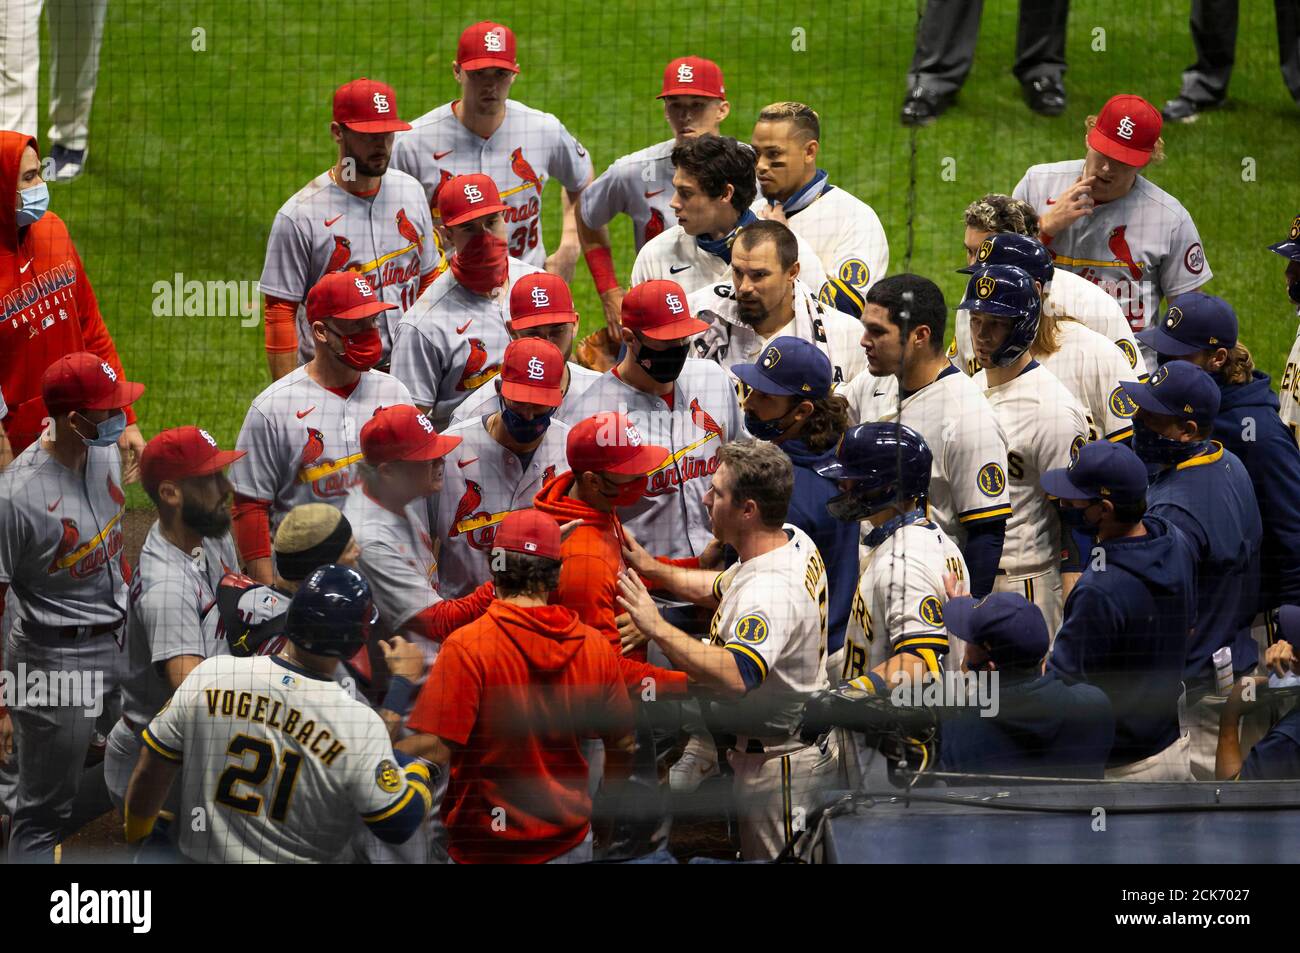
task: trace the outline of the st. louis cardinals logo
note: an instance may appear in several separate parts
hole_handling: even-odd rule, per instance
[[[665,296],[665,303],[671,313],[675,315],[683,313],[685,307],[679,296],[674,293],[667,293]]]
[[[539,194],[543,191],[543,183],[532,166],[524,156],[521,147],[513,150],[511,154],[511,167],[513,172],[525,183],[534,187]]]
[[[399,208],[395,220],[399,233],[402,237],[416,245],[417,250],[422,252],[423,246],[423,237],[411,222],[404,208]]]
[[[372,100],[376,113],[381,114],[386,114],[390,111],[391,106],[385,93],[377,92],[372,95]]]
[[[1116,263],[1124,265],[1128,270],[1131,277],[1135,280],[1140,280],[1142,276],[1142,268],[1134,259],[1126,238],[1127,225],[1121,225],[1113,229],[1108,237],[1108,247],[1116,259]]]
[[[347,265],[351,256],[351,248],[349,238],[335,235],[333,239],[334,245],[325,269],[326,274],[343,270]]]
[[[645,229],[645,240],[647,242],[656,237],[664,231],[666,227],[666,223],[663,214],[657,209],[652,209],[647,223]]]
[[[466,489],[458,503],[448,538],[463,536],[468,544],[477,551],[486,552],[491,550],[499,523],[509,514],[509,510],[493,513],[482,508],[482,486],[473,480],[466,480]]]
[[[503,36],[499,30],[493,30],[484,34],[484,45],[486,51],[496,53],[503,52],[505,48]]]
[[[547,291],[541,287],[534,287],[531,291],[531,297],[534,308],[544,308],[550,306],[550,300]]]
[[[1117,127],[1116,133],[1119,137],[1127,141],[1132,139],[1135,129],[1135,124],[1130,116],[1126,115],[1119,120]]]
[[[488,363],[488,351],[484,342],[477,338],[470,338],[468,342],[470,349],[470,353],[466,360],[465,367],[454,389],[461,393],[472,391],[497,375],[500,370],[500,361]]]
[[[463,186],[463,193],[466,199],[472,204],[476,204],[482,201],[484,197],[482,192],[477,185],[470,183]]]
[[[719,458],[716,451],[708,458],[691,454],[713,441],[722,443],[725,436],[723,429],[709,413],[700,405],[698,398],[693,398],[689,406],[691,423],[704,432],[704,436],[671,454],[660,467],[651,473],[647,486],[646,497],[653,497],[676,492],[677,486],[690,480],[712,475],[719,467]],[[629,442],[635,432],[637,446],[641,439],[640,434],[629,427],[628,432]]]
[[[544,363],[538,356],[534,356],[529,359],[527,366],[527,371],[529,379],[539,381],[544,380],[546,367]]]
[[[684,63],[679,65],[676,76],[678,82],[685,84],[693,83],[693,67],[689,64]]]

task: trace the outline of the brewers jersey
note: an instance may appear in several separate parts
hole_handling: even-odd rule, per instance
[[[1293,435],[1300,443],[1300,388],[1300,327],[1288,356],[1286,367],[1279,387],[1280,409],[1280,418],[1290,429]]]
[[[586,151],[556,117],[512,100],[506,102],[506,117],[487,140],[468,130],[453,112],[452,104],[445,104],[411,122],[412,130],[396,133],[391,165],[417,178],[423,187],[426,204],[437,218],[437,193],[442,184],[458,175],[477,173],[487,174],[498,188],[502,203],[509,207],[503,214],[506,224],[509,255],[540,269],[545,265],[546,253],[542,236],[541,199],[546,182],[553,176],[569,191],[578,192],[588,183],[594,170]]]
[[[422,796],[397,766],[387,730],[378,715],[332,679],[306,671],[278,656],[234,657],[223,654],[206,659],[194,669],[142,735],[155,754],[180,764],[181,819],[189,819],[196,808],[203,808],[204,824],[179,823],[179,847],[190,860],[208,863],[323,863],[343,859],[360,818],[375,823],[402,809],[412,796]]]
[[[758,739],[769,749],[780,746],[803,747],[796,734],[807,694],[828,687],[826,667],[828,594],[824,561],[813,542],[801,529],[786,523],[787,543],[767,553],[736,564],[721,575],[714,588],[722,595],[710,626],[711,641],[751,663],[760,681],[741,700],[712,706],[719,729]]]
[[[843,672],[831,673],[832,677],[844,682],[863,676],[901,652],[918,655],[928,671],[938,675],[950,646],[942,611],[946,598],[943,576],[950,571],[963,581],[967,574],[964,559],[956,544],[934,523],[921,517],[918,510],[913,519],[890,534],[885,541],[867,552],[847,625]]]
[[[495,384],[491,383],[476,390],[457,406],[450,416],[450,425],[496,413],[500,409],[499,394]],[[601,376],[600,372],[592,370],[570,360],[567,364],[569,375],[569,384],[562,403],[555,411],[554,419],[575,423],[576,419],[571,416],[572,409],[586,389]]]
[[[617,159],[581,193],[580,208],[583,220],[590,228],[597,229],[609,223],[618,214],[626,214],[633,222],[635,247],[638,252],[644,244],[664,232],[670,223],[675,224],[676,218],[670,204],[674,194],[671,154],[676,144],[675,139],[670,139]]]
[[[498,443],[488,432],[481,416],[451,427],[446,433],[463,438],[461,443],[445,459],[444,486],[440,494],[435,536],[440,540],[439,567],[442,594],[448,599],[466,595],[492,577],[489,568],[491,548],[500,522],[513,510],[530,508],[543,483],[567,469],[566,447],[569,425],[553,418],[538,447],[524,458]]]
[[[380,299],[400,309],[383,313],[378,322],[386,361],[391,349],[392,333],[402,313],[416,303],[422,276],[436,271],[441,263],[428,206],[418,182],[399,170],[391,169],[383,177],[377,194],[358,197],[334,182],[332,169],[319,175],[284,204],[276,215],[269,237],[266,258],[259,285],[264,294],[295,302],[304,302],[312,286],[326,273],[349,270],[365,276]],[[299,362],[306,363],[314,355],[314,343],[306,317],[305,305],[300,304],[297,315]]]
[[[736,394],[727,372],[709,360],[687,359],[668,400],[639,390],[623,382],[611,368],[586,390],[571,413],[570,420],[576,422],[604,411],[624,412],[648,444],[661,446],[671,451],[668,460],[650,476],[646,494],[639,502],[618,512],[622,521],[650,553],[675,557],[698,556],[713,538],[708,515],[702,502],[719,464],[718,450],[724,443],[747,436]]]
[[[893,376],[878,378],[865,371],[838,392],[848,400],[852,422],[896,420],[920,432],[934,456],[929,498],[931,516],[947,535],[961,544],[965,539],[960,527],[987,519],[1005,519],[1012,514],[1006,479],[1007,441],[1002,426],[981,389],[951,365],[934,381],[899,402],[898,380]]]
[[[0,583],[9,586],[5,601],[6,616],[20,626],[31,624],[50,627],[93,626],[122,622],[126,619],[131,570],[123,550],[122,522],[126,500],[121,488],[120,454],[117,447],[88,447],[84,471],[78,475],[59,463],[38,438],[0,472]]]
[[[1011,581],[1048,572],[1060,567],[1060,526],[1056,511],[1039,484],[1045,471],[1068,466],[1091,436],[1091,422],[1082,405],[1051,372],[1033,361],[1011,381],[990,387],[986,371],[981,371],[972,379],[984,392],[1001,425],[1007,441],[1008,477],[1012,514],[1008,522],[999,570]]]
[[[705,287],[732,281],[730,262],[700,247],[695,238],[685,233],[681,226],[675,224],[660,235],[646,243],[639,251],[633,268],[630,286],[635,286],[650,280],[661,279],[671,280],[679,284],[688,295]],[[820,289],[825,282],[825,273],[815,251],[809,243],[796,235],[798,240],[800,269],[799,277],[809,288]]]
[[[498,374],[510,338],[507,328],[509,290],[521,276],[540,270],[515,258],[509,258],[507,286],[490,299],[465,289],[449,269],[437,278],[412,310],[403,316],[395,334],[391,372],[410,389],[413,402],[421,408],[431,408],[427,414],[437,430],[444,431],[455,408],[471,393]]]
[[[716,361],[729,370],[737,364],[756,362],[767,344],[774,338],[788,335],[812,342],[827,356],[832,365],[832,379],[836,386],[852,379],[867,366],[865,353],[860,344],[864,332],[861,322],[816,299],[808,286],[796,278],[793,298],[794,316],[790,323],[763,338],[740,319],[733,286],[728,282],[701,289],[688,296],[689,312],[712,326],[695,336],[695,346],[700,356]]]
[[[410,394],[399,380],[376,369],[361,373],[354,390],[345,398],[313,381],[304,365],[267,387],[252,403],[237,439],[237,448],[247,453],[230,465],[230,480],[237,494],[271,502],[270,523],[273,532],[290,509],[302,503],[325,502],[340,508],[361,477],[353,465],[364,458],[360,448],[360,430],[379,407],[413,403]]]
[[[1161,298],[1170,299],[1193,290],[1210,280],[1213,274],[1205,258],[1198,231],[1186,209],[1174,198],[1139,174],[1127,196],[1095,206],[1091,214],[1079,218],[1054,238],[1049,248],[1058,268],[1065,268],[1100,286],[1119,303],[1133,332],[1145,329],[1157,318]],[[1029,202],[1041,215],[1083,174],[1084,159],[1031,166],[1014,190],[1014,197]]]

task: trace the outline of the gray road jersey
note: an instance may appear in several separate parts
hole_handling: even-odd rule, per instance
[[[627,215],[633,223],[635,248],[638,252],[645,243],[676,223],[676,216],[670,205],[674,192],[672,181],[674,170],[670,157],[676,142],[673,138],[619,158],[584,190],[579,201],[584,222],[595,230],[608,224],[619,214]]]
[[[450,419],[452,425],[494,413],[500,409],[499,394],[496,386],[497,380],[471,393],[453,412]],[[562,403],[555,411],[555,419],[564,420],[571,424],[577,423],[571,414],[579,399],[589,386],[601,377],[600,373],[570,361],[568,367],[570,377],[569,386]]]

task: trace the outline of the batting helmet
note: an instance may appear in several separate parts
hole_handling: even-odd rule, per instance
[[[371,628],[378,618],[369,583],[361,574],[351,568],[330,564],[316,569],[307,578],[293,597],[288,610],[285,633],[292,642],[312,654],[343,659],[350,658],[368,641]]]
[[[975,263],[957,270],[962,273],[970,274],[987,265],[1011,265],[1021,268],[1035,280],[1045,285],[1053,279],[1053,258],[1042,243],[1035,238],[1013,233],[996,233],[985,239],[977,250]]]
[[[958,307],[969,311],[1010,319],[1012,324],[1006,339],[990,356],[990,364],[999,367],[1008,366],[1020,358],[1033,342],[1037,332],[1041,309],[1041,300],[1030,275],[1021,268],[1011,265],[991,265],[978,268],[969,279],[964,298]]]
[[[848,522],[861,521],[900,500],[927,497],[931,476],[932,454],[923,437],[911,428],[896,422],[870,422],[851,427],[842,437],[836,449],[833,462],[816,467],[816,472],[826,478],[838,481],[852,481],[852,487],[827,501],[827,510],[834,518]]]
[[[1300,261],[1300,214],[1297,214],[1290,227],[1288,239],[1268,246],[1271,251],[1294,261]]]

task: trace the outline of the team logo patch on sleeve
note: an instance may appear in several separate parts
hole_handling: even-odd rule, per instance
[[[1201,244],[1198,242],[1189,246],[1185,253],[1184,262],[1187,272],[1194,274],[1201,274],[1204,268],[1205,261]]]
[[[943,617],[942,606],[936,596],[928,595],[921,602],[919,608],[919,615],[922,621],[933,627],[939,628],[943,627]]]
[[[997,497],[1004,491],[1006,483],[1004,469],[994,461],[982,467],[977,476],[977,484],[981,492],[988,497]]]
[[[1118,386],[1112,391],[1108,402],[1112,413],[1117,417],[1130,418],[1136,413],[1137,407],[1122,386]]]
[[[394,763],[388,759],[383,759],[376,768],[376,782],[379,788],[386,793],[395,794],[402,790],[403,785],[401,773]]]
[[[1087,441],[1083,435],[1077,435],[1073,440],[1071,444],[1070,453],[1071,463],[1077,461],[1079,454]]]
[[[1128,362],[1131,368],[1137,369],[1137,356],[1136,351],[1132,343],[1129,340],[1125,339],[1115,342],[1117,347],[1121,350]]]
[[[843,262],[838,269],[838,275],[841,280],[855,287],[865,287],[870,281],[870,271],[865,262],[857,258],[852,258]]]
[[[733,631],[733,638],[742,643],[750,645],[756,645],[765,641],[769,634],[768,622],[762,614],[748,614],[739,619]]]

